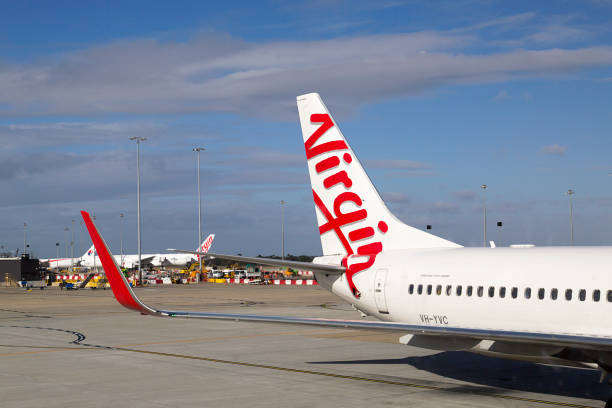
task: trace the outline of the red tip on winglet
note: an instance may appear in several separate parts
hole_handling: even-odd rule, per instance
[[[85,211],[80,211],[99,258],[114,295],[118,302],[125,307],[134,310],[139,311],[144,314],[155,314],[155,310],[149,308],[137,299],[115,260],[95,225],[91,219],[90,214]]]

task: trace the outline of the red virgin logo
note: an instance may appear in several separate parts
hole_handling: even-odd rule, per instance
[[[313,195],[315,204],[327,221],[319,227],[320,235],[333,231],[344,248],[347,254],[341,263],[347,267],[346,274],[348,284],[354,296],[358,298],[362,295],[355,285],[353,279],[354,275],[371,267],[375,261],[376,257],[383,249],[382,241],[375,239],[376,230],[372,225],[368,225],[368,213],[366,208],[362,208],[363,200],[358,193],[352,190],[353,182],[350,176],[350,165],[353,160],[345,141],[341,140],[330,141],[316,145],[315,144],[334,124],[328,114],[312,114],[310,117],[311,123],[322,123],[307,140],[305,146],[307,160],[315,159],[322,154],[332,152],[338,152],[315,163],[315,169],[318,174],[330,170],[335,170],[332,174],[323,179],[323,185],[316,187],[328,190],[341,183],[345,188],[333,200],[332,206],[333,214],[326,206],[313,185]],[[341,209],[342,204],[352,202],[358,209],[344,214]],[[348,238],[341,229],[344,225],[359,223],[357,228],[348,233]],[[388,230],[388,225],[383,221],[379,221],[376,226],[379,232],[385,234]],[[354,251],[352,243],[362,240],[367,240],[365,244],[360,245]],[[349,260],[354,257],[357,261],[363,258],[363,262],[354,263],[349,265]]]

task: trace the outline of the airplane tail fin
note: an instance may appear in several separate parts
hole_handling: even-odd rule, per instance
[[[383,250],[415,248],[452,248],[460,245],[412,227],[405,224],[394,216],[388,209],[318,94],[312,93],[297,97],[297,102],[320,235],[324,255],[370,255],[371,264],[375,255]]]
[[[93,245],[82,255],[81,259],[84,259],[95,256],[96,254],[95,245]]]
[[[213,241],[215,237],[215,234],[210,234],[201,244],[199,249],[197,250],[205,253],[209,251],[209,250],[212,245]]]
[[[212,245],[213,239],[214,241],[215,234],[210,234],[201,244],[199,248],[195,250],[203,253],[207,253]],[[200,256],[201,255],[196,255],[196,257],[199,261]]]

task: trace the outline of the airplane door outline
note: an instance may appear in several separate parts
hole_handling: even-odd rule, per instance
[[[389,313],[387,305],[386,296],[386,284],[388,272],[388,269],[378,269],[376,273],[374,287],[375,297],[375,301],[377,308],[380,313],[388,314]]]

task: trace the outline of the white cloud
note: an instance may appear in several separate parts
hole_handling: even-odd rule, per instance
[[[296,167],[303,168],[305,165],[305,157],[302,155],[288,153],[271,149],[267,149],[249,146],[241,146],[237,147],[231,147],[226,149],[224,155],[231,155],[232,159],[240,162],[240,166],[253,166],[257,168],[265,167],[268,168],[287,168]]]
[[[94,199],[99,200],[119,199],[135,189],[135,149],[121,151],[113,150],[78,153],[37,152],[23,151],[0,152],[0,191],[9,191],[0,204],[0,208],[11,205],[40,203],[51,204],[66,202],[81,202]],[[248,146],[240,149],[226,149],[208,157],[202,157],[202,186],[211,194],[236,190],[243,196],[251,190],[280,191],[302,189],[309,184],[305,159],[301,156],[274,150]],[[192,194],[195,174],[195,159],[187,149],[184,151],[141,151],[141,177],[143,196],[167,197]]]
[[[0,125],[0,142],[5,149],[12,148],[22,148],[33,145],[44,146],[107,144],[120,141],[125,143],[132,136],[161,136],[167,129],[166,125],[149,122],[54,122],[50,123],[29,124],[17,123]]]
[[[454,197],[460,200],[465,201],[472,201],[476,198],[477,194],[475,191],[471,190],[460,190],[452,193]]]
[[[363,165],[367,168],[385,169],[402,170],[416,170],[431,169],[431,166],[421,162],[416,161],[399,159],[393,160],[366,160]]]
[[[409,196],[405,193],[399,192],[383,192],[382,195],[383,200],[388,203],[398,203],[405,204],[410,202],[411,200]]]
[[[565,155],[567,151],[567,146],[563,146],[558,144],[554,144],[550,145],[544,146],[539,150],[542,153],[561,156]]]
[[[0,116],[65,114],[76,115],[112,113],[183,113],[221,111],[263,116],[278,119],[294,119],[294,97],[301,93],[319,91],[331,105],[337,104],[347,109],[353,109],[362,104],[388,98],[402,97],[449,84],[470,84],[563,73],[586,68],[612,65],[612,47],[593,47],[573,49],[520,50],[486,54],[471,54],[460,51],[485,42],[472,35],[429,31],[412,33],[359,36],[318,41],[250,43],[225,36],[202,36],[186,42],[160,42],[152,40],[123,41],[30,63],[18,64],[4,64],[0,66]]]
[[[453,203],[444,202],[438,201],[440,202],[435,202],[427,204],[426,208],[428,212],[432,213],[451,214],[458,213],[460,210],[459,206]]]
[[[494,98],[494,100],[502,100],[507,99],[510,97],[506,90],[500,90]]]
[[[590,38],[593,34],[593,33],[584,29],[561,24],[552,24],[547,26],[542,27],[532,34],[526,37],[527,40],[537,44],[546,45],[563,43],[579,41],[583,41]]]
[[[452,31],[465,31],[480,30],[493,27],[497,28],[510,26],[515,27],[522,24],[532,20],[536,17],[536,13],[532,12],[526,12],[524,13],[502,17],[493,19],[469,26],[464,28],[460,28]]]

